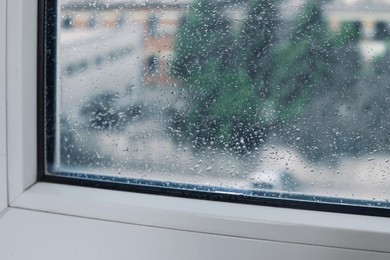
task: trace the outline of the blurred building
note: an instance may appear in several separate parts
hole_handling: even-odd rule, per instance
[[[84,0],[66,0],[61,4],[61,26],[63,30],[74,30],[78,28],[87,28],[93,30],[99,27],[105,27],[118,28],[126,24],[130,24],[141,28],[142,34],[129,35],[129,37],[142,37],[143,47],[140,51],[139,56],[144,68],[141,77],[142,85],[149,86],[171,85],[177,83],[170,75],[170,62],[173,57],[174,39],[180,25],[189,9],[192,0],[153,0],[149,1],[133,0],[102,0],[98,1]],[[337,31],[345,23],[355,23],[360,32],[363,52],[368,49],[373,50],[367,59],[385,50],[384,41],[390,37],[390,1],[381,0],[374,1],[362,0],[327,0],[325,5],[325,13],[328,18],[330,27]],[[299,11],[302,4],[302,0],[284,0],[282,6],[282,14],[287,20],[293,17]],[[233,20],[242,19],[243,15],[237,18],[229,15]],[[236,2],[245,2],[245,0],[237,0]],[[232,14],[240,13],[235,10]]]
[[[177,83],[176,80],[170,77],[170,60],[172,60],[174,39],[180,23],[184,18],[191,1],[187,0],[173,1],[175,2],[162,0],[145,2],[135,0],[125,1],[89,1],[79,0],[77,1],[67,1],[62,5],[61,12],[61,26],[63,30],[75,30],[83,28],[93,30],[100,27],[118,28],[127,24],[141,28],[142,34],[143,47],[142,51],[139,55],[144,68],[142,78],[143,84],[147,86],[170,85]],[[139,34],[135,34],[128,37],[139,37]]]
[[[369,40],[377,40],[381,41],[390,38],[390,1],[384,1],[378,0],[374,1],[362,0],[345,0],[343,1],[333,1],[326,6],[326,14],[329,20],[330,27],[336,29],[346,22],[357,22],[360,26],[362,39]]]

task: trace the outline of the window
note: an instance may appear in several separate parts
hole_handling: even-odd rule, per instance
[[[62,27],[66,29],[69,29],[73,27],[73,22],[74,24],[72,16],[68,15],[67,15],[65,16],[64,17],[62,21]]]
[[[330,28],[332,12],[348,12],[342,3],[303,2],[293,9],[294,2],[282,4],[259,0],[249,4],[198,0],[193,2],[154,3],[148,6],[150,12],[159,11],[159,23],[156,16],[145,16],[145,4],[121,4],[99,7],[90,15],[112,17],[127,17],[121,27],[112,26],[108,23],[97,27],[76,27],[68,31],[54,23],[45,31],[46,45],[51,51],[46,54],[46,101],[45,114],[46,170],[42,177],[47,180],[95,185],[117,189],[257,204],[342,212],[350,212],[388,216],[389,158],[388,124],[389,120],[387,80],[381,70],[386,70],[387,52],[379,52],[368,58],[364,55],[371,46],[360,36],[361,22],[343,22],[338,31]],[[86,13],[83,5],[64,5],[60,0],[52,9],[48,2],[47,20],[57,12],[62,21],[70,12],[76,17]],[[148,41],[148,35],[157,30],[161,23],[172,22],[173,16],[180,25],[177,34]],[[166,73],[150,85],[144,75],[158,70]],[[96,57],[105,57],[103,62],[96,63]],[[180,23],[180,17],[188,17],[186,23]],[[157,50],[159,59],[149,54]],[[168,68],[159,65],[168,64],[168,59],[172,65]],[[146,21],[148,29],[142,28]]]
[[[82,231],[65,232],[74,243],[69,244],[68,251],[76,258],[88,239],[83,240],[77,235],[84,231],[82,238],[87,234],[94,236],[92,241],[106,245],[97,251],[101,260],[111,250],[110,255],[116,255],[114,250],[122,246],[121,241],[128,244],[129,240],[123,234],[133,237],[137,234],[136,252],[150,251],[150,238],[166,237],[167,232],[172,235],[177,243],[164,247],[164,251],[178,253],[177,248],[191,248],[184,251],[188,259],[196,259],[199,255],[196,250],[205,236],[211,239],[207,247],[203,249],[207,259],[212,259],[220,255],[221,249],[225,253],[233,252],[228,258],[236,256],[254,258],[260,255],[276,259],[284,259],[287,253],[291,258],[304,259],[315,257],[320,260],[332,258],[347,259],[388,259],[389,219],[385,218],[310,211],[219,202],[142,194],[90,188],[42,182],[36,183],[36,97],[35,88],[37,63],[36,52],[36,30],[37,16],[36,1],[13,0],[7,2],[7,8],[0,9],[8,13],[2,18],[7,20],[7,56],[7,110],[0,110],[7,114],[7,153],[8,203],[11,208],[10,212],[18,212],[35,215],[42,225],[36,225],[36,221],[23,221],[24,228],[34,222],[34,233],[26,239],[26,232],[32,232],[29,228],[21,230],[19,224],[14,233],[9,232],[9,239],[15,238],[15,241],[28,240],[31,256],[45,257],[50,252],[57,255],[63,245],[58,239],[45,241],[46,246],[54,245],[55,252],[41,248],[42,241],[38,238],[54,237],[58,238],[56,232],[47,232],[49,227],[68,227],[81,217],[85,220],[81,224],[96,222],[99,218],[109,225],[84,225]],[[110,234],[115,234],[115,246],[103,237],[97,237],[95,230],[102,230]],[[175,232],[170,232],[172,229],[194,235],[190,242]],[[157,233],[144,232],[140,225],[148,229],[152,227],[161,227],[155,230],[168,231]],[[137,88],[128,84],[129,92],[138,92]],[[38,95],[38,104],[45,103],[42,99],[43,95]],[[9,218],[0,217],[0,222],[3,224]],[[106,226],[118,227],[115,232]],[[226,239],[219,238],[229,238],[233,243],[226,243]],[[49,218],[50,224],[41,223]],[[1,252],[12,252],[4,248]],[[20,256],[15,249],[14,256]],[[50,212],[56,214],[45,214],[41,212]],[[42,219],[37,217],[42,215],[47,215]],[[136,227],[130,231],[126,227]],[[49,47],[44,53],[50,53]],[[44,54],[39,52],[38,58]],[[3,62],[6,57],[0,57]],[[286,247],[292,250],[286,252]],[[42,128],[37,129],[41,134]],[[133,250],[135,245],[130,243]]]
[[[158,17],[156,15],[152,14],[153,15],[150,15],[147,22],[148,30],[149,35],[153,37],[157,37],[157,33],[158,29],[159,21]]]
[[[87,27],[88,25],[88,27],[92,27],[93,28],[97,26],[98,24],[97,18],[93,16],[92,16],[88,17]]]
[[[148,67],[147,72],[150,73],[155,73],[158,69],[158,58],[156,56],[153,56],[149,57],[147,61],[148,65],[147,65]]]
[[[389,34],[388,23],[382,21],[378,21],[375,25],[375,39],[378,40],[386,40],[388,38]]]

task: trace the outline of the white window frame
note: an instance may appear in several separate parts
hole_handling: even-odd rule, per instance
[[[0,152],[0,210],[5,207],[5,198],[8,197],[8,207],[48,212],[64,215],[70,215],[121,223],[125,223],[242,238],[334,248],[390,253],[390,218],[364,216],[249,205],[161,196],[47,183],[37,183],[37,165],[36,80],[37,20],[37,0],[0,0],[0,19],[4,19],[4,6],[7,2],[7,28],[6,35],[7,43],[6,74],[7,78],[6,89],[6,119],[4,118],[5,94],[2,73],[4,74],[4,59],[0,60],[0,144],[7,143],[7,158]],[[4,193],[5,168],[7,164],[8,188],[8,195]],[[0,36],[5,34],[3,26],[0,20]],[[0,40],[0,52],[4,43],[3,36]],[[7,128],[7,139],[4,130],[5,120]]]

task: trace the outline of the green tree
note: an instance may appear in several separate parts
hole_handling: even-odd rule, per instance
[[[219,143],[224,137],[218,138],[216,134],[220,134],[221,125],[219,116],[213,113],[215,105],[220,101],[221,92],[225,89],[226,77],[232,69],[232,62],[234,34],[230,23],[223,13],[220,6],[217,1],[207,0],[197,0],[192,6],[188,17],[180,29],[177,36],[174,47],[176,54],[172,64],[172,74],[180,79],[184,85],[191,94],[188,111],[176,118],[174,126],[181,131],[178,136],[185,140],[191,141],[196,148],[200,148]]]
[[[289,40],[281,44],[275,52],[274,58],[276,65],[273,69],[272,76],[270,82],[271,87],[269,97],[267,101],[273,108],[276,113],[274,117],[276,122],[290,119],[302,112],[311,99],[313,92],[318,91],[326,85],[329,81],[329,72],[330,64],[329,51],[332,47],[331,36],[320,5],[317,1],[308,1],[305,5],[302,13],[298,15]]]
[[[271,130],[301,113],[310,101],[314,91],[323,88],[329,80],[329,72],[330,64],[329,51],[332,47],[330,33],[320,5],[315,1],[307,1],[303,13],[299,15],[291,32],[291,37],[285,42],[278,42],[278,1],[256,0],[252,1],[240,32],[236,35],[220,6],[210,0],[198,0],[191,8],[188,20],[180,29],[175,44],[176,57],[173,61],[173,74],[179,78],[190,94],[187,110],[182,113],[175,113],[174,120],[175,130],[179,129],[180,138],[193,143],[196,148],[217,146],[244,154],[259,145]]]
[[[278,13],[278,1],[260,0],[252,0],[247,17],[244,22],[243,28],[239,36],[240,52],[238,55],[239,59],[244,62],[244,66],[249,76],[253,80],[260,80],[264,82],[268,79],[270,71],[270,61],[271,63],[270,55],[272,47],[277,41],[277,29],[279,24]]]
[[[188,17],[180,29],[176,38],[174,49],[176,53],[174,61],[172,63],[172,70],[173,74],[185,82],[190,79],[202,69],[202,67],[211,60],[215,60],[218,65],[216,69],[219,71],[225,71],[232,59],[234,37],[231,25],[229,21],[223,14],[217,1],[207,0],[197,0],[192,6]]]
[[[361,147],[362,141],[355,136],[362,136],[363,117],[356,121],[360,112],[356,108],[361,91],[357,91],[361,82],[363,70],[361,52],[359,48],[360,32],[360,24],[354,21],[342,23],[340,31],[331,33],[327,28],[324,18],[304,16],[300,17],[316,22],[306,30],[302,25],[300,31],[311,32],[304,37],[300,36],[296,42],[300,42],[299,46],[307,46],[302,49],[301,56],[292,50],[290,46],[297,46],[290,43],[289,49],[281,56],[280,62],[287,63],[289,53],[293,56],[289,71],[293,71],[290,77],[285,78],[286,81],[293,80],[289,84],[293,85],[294,81],[306,87],[306,93],[300,94],[305,110],[294,119],[293,126],[301,131],[296,131],[290,126],[286,126],[284,131],[289,133],[285,137],[291,145],[297,147],[311,160],[327,160],[331,163],[341,157],[336,155],[356,153]],[[354,120],[349,116],[340,116],[340,107],[348,109],[346,114],[354,110]],[[292,76],[300,73],[309,77],[305,84]],[[308,3],[312,9],[311,13],[319,13],[318,9],[320,5],[313,3]],[[295,60],[297,56],[302,60]],[[282,70],[281,75],[286,76]],[[286,111],[291,113],[290,108]],[[308,73],[311,68],[312,72]]]
[[[342,23],[339,33],[334,36],[331,42],[332,48],[328,49],[331,64],[330,68],[330,76],[331,74],[329,85],[325,90],[330,90],[337,95],[345,97],[346,93],[351,91],[359,81],[363,72],[362,64],[363,64],[361,52],[359,46],[359,42],[361,38],[361,22],[353,21]]]
[[[259,116],[262,107],[258,93],[260,88],[258,82],[264,79],[265,75],[264,71],[271,48],[276,39],[276,34],[274,29],[276,25],[277,9],[274,1],[262,0],[255,0],[251,2],[250,9],[239,33],[234,32],[230,23],[217,1],[199,0],[192,5],[187,22],[180,28],[175,45],[176,56],[173,62],[173,74],[179,78],[190,93],[192,98],[189,102],[188,110],[183,114],[176,113],[175,126],[180,129],[180,137],[192,142],[196,148],[216,146],[242,153],[257,147],[267,128]]]
[[[344,43],[352,42],[356,42],[361,39],[362,24],[358,21],[343,21],[341,25],[339,37],[338,38],[339,42]]]

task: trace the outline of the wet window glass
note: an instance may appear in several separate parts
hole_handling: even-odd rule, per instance
[[[343,0],[314,1],[288,0],[280,1],[258,0],[221,1],[213,0],[110,0],[59,0],[57,8],[56,65],[55,98],[46,116],[56,118],[46,127],[54,133],[48,136],[48,176],[148,186],[243,195],[250,197],[275,197],[389,208],[390,185],[390,3],[386,1]]]

